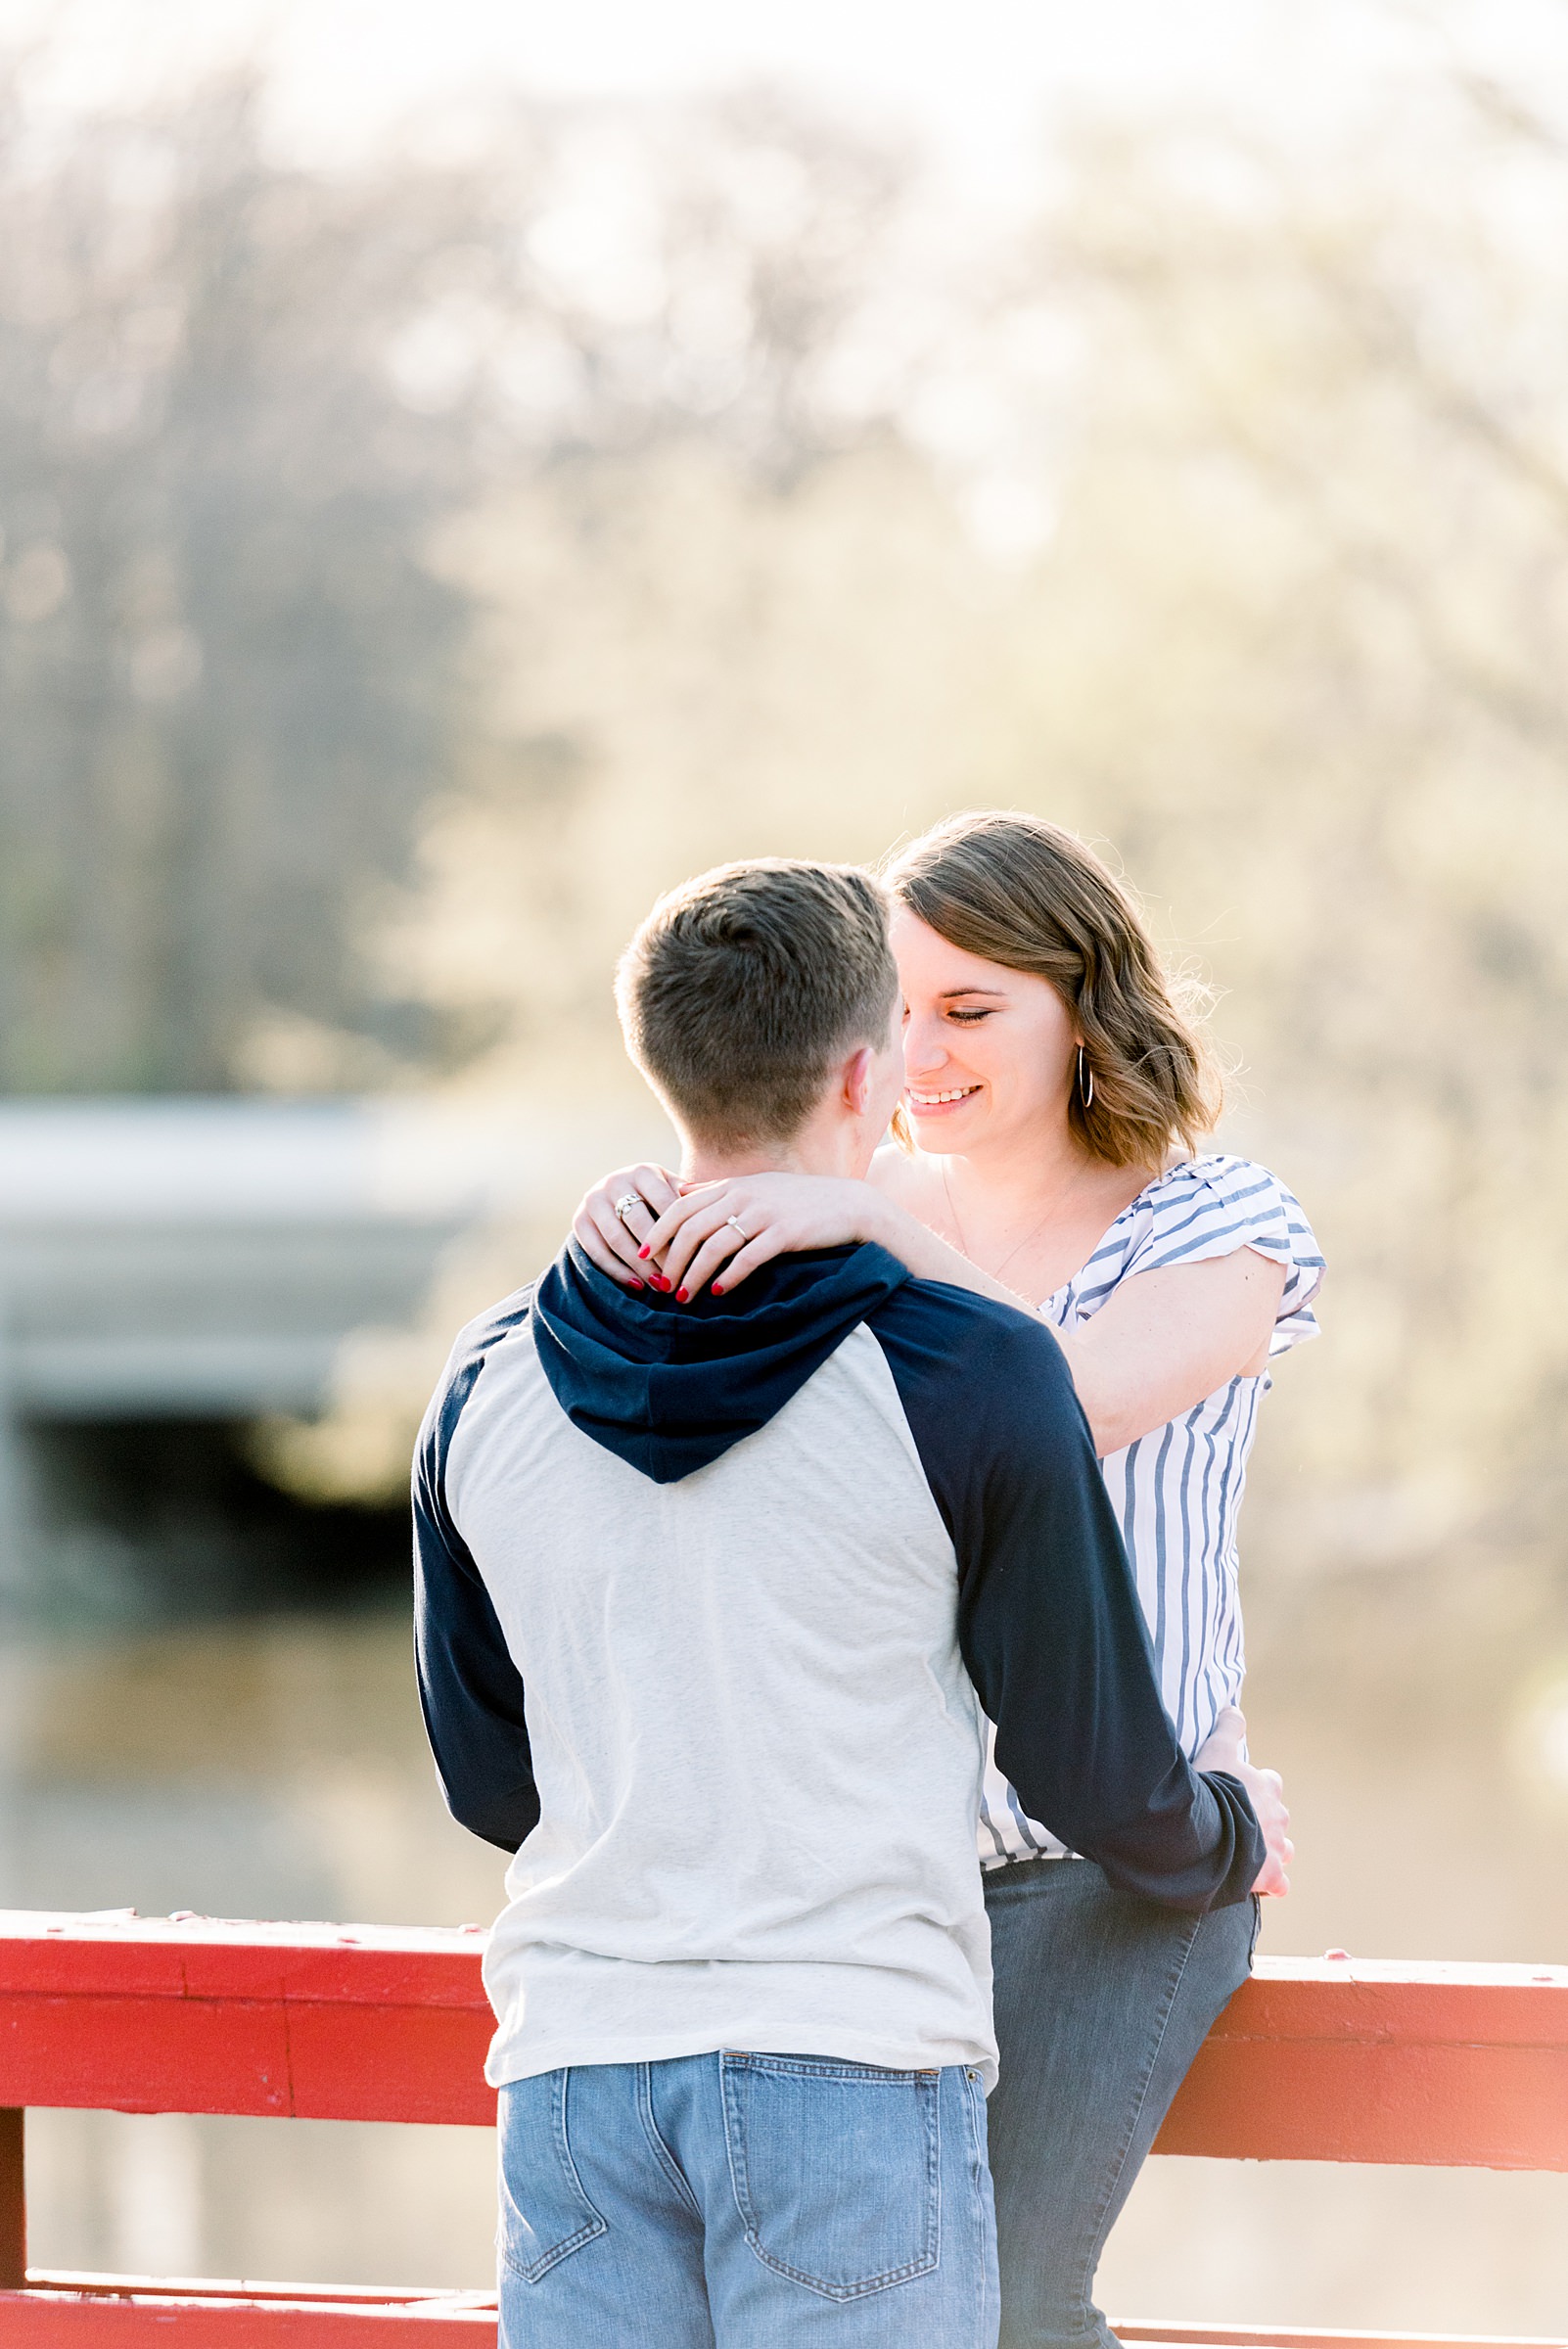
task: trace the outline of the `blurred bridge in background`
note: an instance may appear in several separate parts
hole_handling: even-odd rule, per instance
[[[0,1594],[23,1595],[39,1571],[30,1449],[34,1432],[51,1425],[169,1420],[238,1422],[274,1412],[310,1417],[329,1405],[344,1343],[365,1329],[405,1332],[416,1326],[454,1245],[485,1226],[547,1218],[546,1248],[583,1174],[628,1148],[623,1121],[525,1121],[503,1109],[418,1099],[288,1101],[238,1099],[13,1100],[0,1104]]]

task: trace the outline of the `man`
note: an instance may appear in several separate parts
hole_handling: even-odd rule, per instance
[[[818,2341],[838,2349],[992,2349],[998,2320],[983,2092],[994,2076],[988,1944],[974,1842],[986,1711],[996,1724],[997,1760],[1029,1810],[1124,1886],[1192,1909],[1245,1898],[1266,1856],[1242,1784],[1188,1769],[1160,1704],[1138,1603],[1070,1376],[1044,1326],[965,1291],[915,1281],[885,1252],[865,1246],[778,1259],[732,1300],[625,1294],[570,1247],[543,1277],[463,1333],[425,1424],[416,1468],[419,1665],[426,1719],[451,1811],[514,1857],[484,1973],[498,2021],[487,2071],[500,2092],[503,2349],[750,2349]],[[853,870],[773,861],[719,868],[661,900],[626,951],[618,989],[627,1044],[680,1131],[689,1178],[775,1168],[861,1175],[900,1090],[896,980],[878,889]]]

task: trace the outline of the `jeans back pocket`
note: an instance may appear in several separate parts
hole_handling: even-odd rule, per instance
[[[503,2086],[498,2096],[499,2209],[498,2247],[508,2266],[530,2282],[536,2282],[561,2260],[605,2231],[607,2224],[584,2191],[572,2156],[569,2132],[572,2072],[560,2070]]]
[[[725,2133],[734,2192],[751,2249],[766,2266],[834,2300],[845,2301],[931,2273],[938,2265],[940,2246],[940,2073],[900,2072],[820,2058],[736,2053],[722,2056]]]

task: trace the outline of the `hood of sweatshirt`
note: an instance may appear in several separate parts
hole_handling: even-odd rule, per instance
[[[659,1485],[679,1481],[766,1424],[858,1324],[910,1277],[904,1266],[872,1244],[780,1256],[752,1275],[733,1298],[705,1293],[684,1306],[656,1291],[629,1292],[599,1271],[572,1240],[535,1286],[530,1320],[540,1361],[561,1407],[579,1430]]]

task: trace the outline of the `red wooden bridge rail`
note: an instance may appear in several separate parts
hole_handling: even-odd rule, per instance
[[[25,2270],[23,2117],[28,2105],[491,2125],[495,2102],[481,2070],[491,2022],[480,1980],[478,1933],[0,1912],[0,2341],[6,2349],[491,2349],[495,2304],[488,2294],[76,2277]],[[1217,2025],[1167,2123],[1158,2151],[1226,2157],[1568,2170],[1568,1967],[1458,1966],[1265,1958]],[[1124,2341],[1262,2349],[1390,2349],[1398,2336],[1149,2323],[1120,2324]]]

